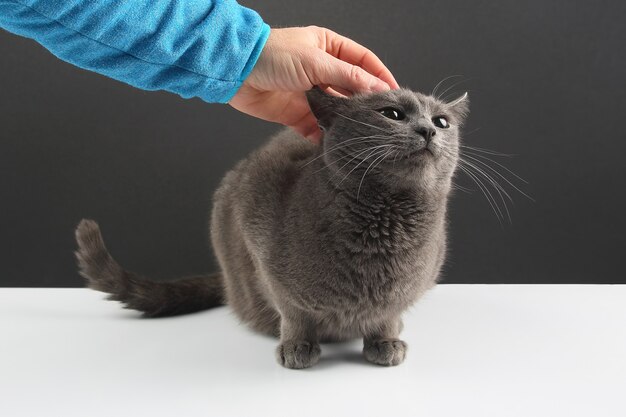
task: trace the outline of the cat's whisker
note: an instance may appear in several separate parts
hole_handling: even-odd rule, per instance
[[[353,157],[353,155],[351,154],[347,154],[331,162],[325,164],[319,169],[313,172],[312,174],[315,174],[320,172],[326,169],[329,169],[330,167],[331,166],[338,162],[347,158]]]
[[[376,140],[370,140],[364,139],[366,140],[359,141],[341,146],[337,146],[332,149],[329,150],[314,158],[310,161],[300,167],[302,168],[323,157],[332,153],[340,151],[342,149],[346,148],[350,146],[363,144],[366,143],[377,143],[380,141]],[[338,160],[343,159],[343,157],[338,159]],[[350,156],[350,154],[343,156]],[[335,163],[333,162],[328,165]]]
[[[451,181],[452,185],[454,188],[467,193],[471,193],[476,190],[470,188],[464,187],[458,184],[457,184],[453,181]],[[450,148],[445,146],[442,146],[442,150],[441,151],[448,156],[454,158],[459,158],[461,157],[457,154],[452,152]],[[458,169],[461,169],[460,165]]]
[[[375,159],[369,166],[364,173],[359,184],[357,192],[356,201],[358,202],[361,187],[365,178],[365,177],[370,170],[370,169],[374,168],[380,164],[385,158],[391,154],[395,149],[387,149],[385,153],[383,153],[382,157],[380,156]],[[380,159],[379,163],[377,161]]]
[[[512,203],[513,203],[513,199],[512,198],[501,185],[500,183],[495,180],[492,176],[483,169],[468,161],[462,158],[459,158],[460,162],[464,163],[472,167],[479,173],[485,177],[487,179],[496,187],[503,192]],[[466,154],[465,157],[469,157]]]
[[[471,130],[472,131],[463,132],[463,137],[466,137],[475,133],[478,131],[482,130],[481,129],[480,127],[477,127]],[[459,145],[462,146],[464,145]]]
[[[345,154],[347,155],[342,156],[331,162],[327,163],[321,168],[313,172],[313,174],[320,172],[325,169],[329,169],[330,166],[344,159],[352,157],[353,158],[337,170],[340,171],[354,159],[364,153],[372,149],[376,148],[378,147],[371,147],[362,151],[356,155],[354,155],[351,153]],[[364,143],[362,142],[357,142],[357,144]],[[386,146],[389,144],[385,144],[381,146]],[[365,141],[368,142],[370,141]]]
[[[350,145],[353,145],[370,141],[369,139],[386,139],[390,137],[383,135],[372,135],[368,136],[363,136],[346,139],[335,145],[330,148],[323,153],[314,158],[305,164],[300,167],[303,168],[308,165],[320,158],[333,151]]]
[[[470,169],[474,170],[474,174],[477,178],[481,176],[492,186],[499,196],[501,200],[510,223],[512,222],[510,212],[504,196],[506,196],[513,204],[513,200],[510,195],[495,178],[494,178],[485,171],[473,163],[466,160],[459,156],[459,161],[460,167],[464,165],[467,170],[463,170],[469,175]],[[485,184],[481,182],[487,191],[492,198],[496,206],[502,215],[502,211],[499,204],[495,201],[495,197],[489,191]],[[447,148],[447,152],[449,153],[451,149]]]
[[[495,156],[506,157],[511,157],[516,155],[502,153],[495,151],[483,148],[474,147],[466,145],[461,144],[460,147],[463,148],[468,149],[473,151],[487,154]]]
[[[528,184],[528,181],[518,175],[509,169],[507,167],[496,161],[483,155],[478,154],[471,152],[465,151],[465,154],[469,157],[471,154],[474,158],[473,159],[477,158],[481,158],[485,160],[487,160],[497,165],[505,170],[519,180],[525,183],[526,184]],[[483,164],[488,166],[486,163],[482,162]],[[493,168],[489,166],[492,170],[493,170]],[[531,197],[526,196],[529,198]]]
[[[469,158],[478,163],[486,167],[500,177],[513,188],[518,192],[530,200],[534,202],[535,200],[530,196],[524,192],[501,173],[497,170],[488,164],[470,155],[466,154],[465,157]],[[491,162],[495,163],[503,168],[516,177],[522,181],[527,182],[521,178],[505,167],[495,161],[491,160]]]
[[[394,158],[393,162],[393,166],[395,169],[395,164],[398,157],[399,155],[400,157],[401,152],[401,148],[397,150],[396,149]]]
[[[471,193],[473,190],[462,186],[453,182],[452,183],[452,187],[457,190],[468,193]]]
[[[381,130],[386,132],[389,130],[380,127],[378,126],[373,125],[357,120],[351,118],[340,113],[335,111],[334,113],[339,116],[346,119],[351,121],[357,123],[370,127]]]
[[[457,77],[461,77],[464,75],[452,75],[444,78],[440,81],[437,84],[432,91],[430,95],[438,98],[436,94],[439,87],[446,81],[453,78]]]
[[[354,159],[358,158],[362,154],[372,150],[380,149],[381,148],[391,146],[388,144],[383,144],[385,145],[380,145],[372,147],[370,147],[360,152],[352,157],[352,159],[343,165],[338,169],[337,173],[341,172],[342,169],[351,163]],[[350,154],[346,156],[351,156]]]
[[[481,191],[487,200],[498,220],[502,225],[500,217],[499,212],[501,213],[501,211],[496,209],[497,205],[492,202],[492,195],[490,199],[490,194],[485,185],[468,169],[462,165],[459,165],[459,169],[465,173],[474,181]]]
[[[459,99],[459,95],[460,93],[456,91],[450,91],[450,93],[446,95],[442,98],[442,101],[447,102],[451,100],[456,98],[457,100]],[[474,90],[465,89],[461,91],[463,91],[465,95],[469,94],[470,93],[474,94]]]
[[[501,178],[514,189],[521,194],[532,201],[536,201],[533,198],[523,191],[504,175],[492,166],[485,162],[484,160],[491,162],[502,168],[519,180],[527,184],[527,181],[502,164],[486,156],[472,152],[467,150],[463,150],[463,155],[468,158],[486,168]],[[504,154],[498,154],[497,152],[478,148],[478,149],[490,152],[499,156],[511,156]],[[507,196],[513,203],[513,199],[507,193]],[[470,148],[464,145],[459,145],[463,147]],[[500,186],[501,190],[504,191],[503,187]]]
[[[371,156],[376,157],[381,154],[385,153],[386,149],[378,149],[378,150],[370,152],[370,153],[354,167],[339,181],[338,185],[341,185],[350,175],[353,172],[362,164],[367,161]]]
[[[467,78],[462,80],[461,80],[453,84],[447,88],[437,97],[438,99],[443,101],[447,101],[444,96],[445,96],[445,94],[454,88],[460,85],[465,82],[467,82],[471,80],[471,78]]]
[[[488,183],[492,185],[502,200],[504,205],[504,207],[510,222],[511,219],[508,207],[502,193],[506,194],[509,199],[512,198],[506,192],[500,184],[482,170],[474,165],[468,162],[459,157],[459,169],[470,177],[474,181],[488,201],[500,223],[504,216],[499,204],[487,186],[480,180],[479,175],[484,176]],[[452,149],[450,147],[443,145],[441,151],[451,156],[453,155]],[[475,173],[471,171],[470,168],[474,169]]]
[[[378,146],[379,149],[376,149],[369,154],[362,160],[345,175],[342,179],[338,184],[339,185],[340,185],[347,179],[349,175],[374,154],[377,156],[382,152],[383,153],[387,150],[385,149],[380,149],[382,147],[395,146],[393,145],[382,145]],[[350,161],[343,166],[345,166],[351,162],[352,160]]]
[[[483,170],[469,162],[463,159],[459,159],[460,162],[465,164],[468,169],[471,167],[475,170],[476,175],[482,175],[493,187],[498,194],[502,202],[508,218],[511,224],[512,221],[506,200],[504,198],[503,193],[512,203],[513,201],[511,197],[497,181]]]

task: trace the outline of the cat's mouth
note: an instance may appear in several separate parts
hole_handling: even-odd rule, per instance
[[[423,156],[434,156],[434,155],[433,151],[429,148],[425,147],[408,153],[405,157],[407,159],[411,159]]]

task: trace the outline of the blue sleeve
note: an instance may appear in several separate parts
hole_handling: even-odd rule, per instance
[[[227,102],[234,95],[254,66],[271,30],[257,13],[240,5],[233,0],[0,0],[0,27],[19,35],[34,39],[58,57],[79,67],[96,72],[145,90],[164,90],[176,93],[185,98],[198,97],[208,102]]]

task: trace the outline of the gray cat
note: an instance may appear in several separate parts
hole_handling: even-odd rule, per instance
[[[320,358],[320,342],[364,338],[364,358],[379,365],[398,365],[404,360],[408,345],[398,338],[402,328],[401,314],[436,282],[446,254],[446,206],[459,156],[459,130],[469,109],[466,95],[450,103],[404,89],[348,98],[330,96],[315,87],[306,95],[324,133],[323,147],[314,145],[287,129],[241,162],[226,175],[215,194],[211,222],[211,238],[222,273],[154,283],[120,267],[106,250],[97,223],[84,219],[76,229],[79,269],[91,288],[109,293],[109,297],[152,317],[183,314],[227,303],[254,330],[281,338],[276,353],[278,362],[288,368],[308,368]]]

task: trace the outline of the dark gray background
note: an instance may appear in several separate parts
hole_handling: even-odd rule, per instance
[[[522,189],[534,197],[535,203],[513,192],[512,224],[500,224],[480,192],[455,194],[451,204],[451,251],[443,282],[468,283],[626,283],[623,266],[626,174],[625,77],[626,3],[619,1],[414,1],[244,1],[259,12],[271,26],[316,25],[329,27],[370,47],[384,60],[402,85],[429,92],[441,78],[462,73],[464,82],[453,91],[470,90],[472,109],[465,143],[518,155],[497,159],[529,181]],[[99,220],[111,251],[124,266],[160,279],[217,268],[206,236],[211,195],[223,173],[279,127],[250,118],[222,105],[211,105],[161,92],[144,92],[63,63],[32,41],[0,31],[0,189],[2,193],[0,223],[0,286],[82,286],[73,262],[73,228],[83,216]]]

